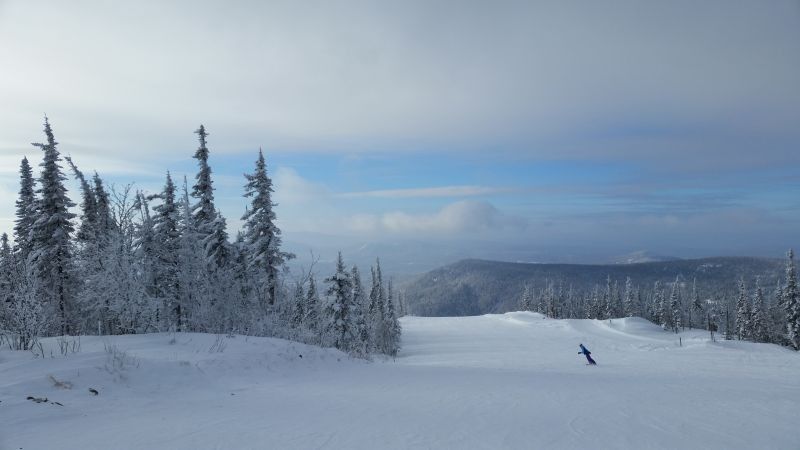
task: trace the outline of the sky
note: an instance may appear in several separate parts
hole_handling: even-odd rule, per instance
[[[248,200],[241,197],[245,178],[262,147],[275,183],[278,221],[288,243],[323,248],[381,245],[419,249],[415,258],[446,262],[444,244],[458,256],[535,261],[595,262],[638,250],[678,257],[725,255],[779,256],[800,240],[800,1],[631,1],[591,2],[366,1],[108,2],[96,1],[46,2],[0,1],[0,231],[12,231],[20,158],[38,164],[41,154],[29,143],[41,141],[44,114],[50,118],[61,151],[86,172],[95,171],[118,187],[128,184],[151,193],[161,189],[167,169],[178,179],[195,176],[196,130],[201,123],[207,128],[217,202],[234,234]]]

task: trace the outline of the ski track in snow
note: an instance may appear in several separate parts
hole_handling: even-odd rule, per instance
[[[224,337],[224,352],[210,352],[217,336],[195,334],[83,337],[81,353],[36,359],[28,352],[0,351],[0,450],[99,449],[456,449],[607,448],[798,449],[796,414],[800,399],[800,354],[774,345],[727,341],[710,342],[706,331],[666,332],[642,319],[586,320],[551,320],[535,313],[518,313],[455,318],[403,318],[403,348],[398,358],[364,362],[338,352],[270,338]],[[115,345],[132,359],[123,370],[107,368],[109,356],[103,345]],[[587,345],[599,366],[586,366],[577,344]],[[55,388],[48,375],[74,384],[69,390]],[[57,341],[47,338],[44,345],[58,355]],[[26,396],[48,397],[49,403],[33,403]],[[87,389],[96,388],[101,394],[93,397]]]

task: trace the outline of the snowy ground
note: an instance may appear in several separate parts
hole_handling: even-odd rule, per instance
[[[403,319],[404,349],[396,361],[361,362],[338,353],[273,339],[188,334],[82,338],[81,352],[61,358],[54,340],[46,341],[57,357],[34,359],[30,353],[0,351],[0,450],[94,449],[357,449],[404,448],[418,449],[645,448],[799,449],[797,421],[800,398],[800,354],[776,346],[735,342],[710,343],[705,332],[682,332],[683,347],[678,347],[678,337],[637,318],[606,321],[546,319],[530,312],[475,317]],[[586,366],[576,346],[582,342],[592,351],[600,366]],[[56,388],[48,376],[72,383],[71,389]],[[129,358],[120,364],[121,353],[104,350],[114,345]],[[25,400],[28,396],[49,398],[47,404]]]

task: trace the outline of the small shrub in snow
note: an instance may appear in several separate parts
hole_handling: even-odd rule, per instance
[[[124,372],[131,368],[138,368],[141,362],[135,357],[130,355],[125,351],[119,349],[116,345],[105,343],[104,345],[104,349],[107,355],[106,362],[104,368],[107,372],[113,375],[115,379],[122,380],[126,379]]]
[[[45,358],[45,354],[43,345],[40,341],[36,340],[37,341],[34,341],[29,350],[33,353],[36,358],[40,357],[44,359]]]
[[[209,349],[209,353],[223,353],[226,348],[228,344],[225,340],[225,335],[220,334],[216,336],[215,341]]]
[[[58,338],[59,349],[62,356],[66,356],[73,353],[79,353],[81,350],[81,344],[80,337],[62,336]]]

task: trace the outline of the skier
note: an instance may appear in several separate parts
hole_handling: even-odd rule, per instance
[[[578,354],[584,354],[588,362],[588,365],[594,365],[598,364],[590,357],[591,353],[583,344],[579,344],[581,351],[578,352]]]

